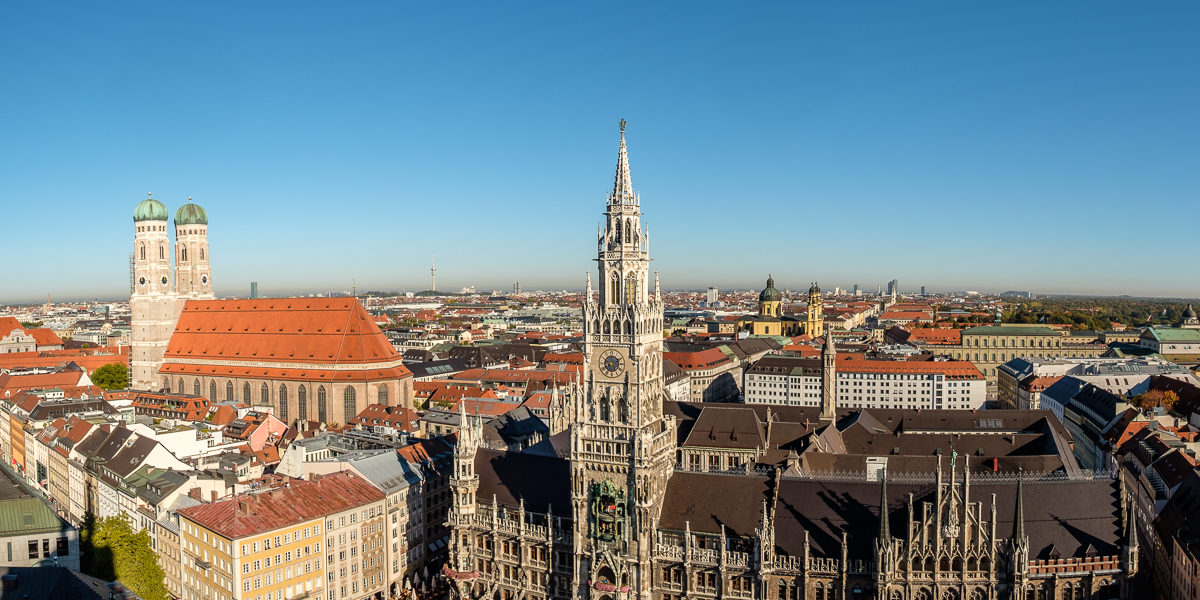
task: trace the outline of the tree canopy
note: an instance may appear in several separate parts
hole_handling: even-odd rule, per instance
[[[98,520],[90,512],[85,518],[80,530],[81,544],[81,570],[87,574],[105,581],[119,581],[144,600],[165,600],[169,597],[165,584],[165,573],[157,562],[156,554],[152,548],[149,533],[143,529],[134,534],[127,516],[123,514]]]
[[[124,389],[130,386],[130,377],[128,367],[123,363],[109,363],[98,368],[94,371],[91,377],[92,382],[97,386],[107,391]]]

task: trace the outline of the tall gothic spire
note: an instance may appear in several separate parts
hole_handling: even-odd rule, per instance
[[[885,469],[881,475],[880,525],[879,534],[879,539],[881,547],[885,547],[890,541],[890,531],[887,489],[887,473]]]
[[[625,138],[626,121],[622,118],[619,122],[620,132],[619,154],[614,183],[614,187],[609,199],[609,204],[634,204],[635,200],[630,175]]]
[[[1023,510],[1023,474],[1019,470],[1018,476],[1016,502],[1014,524],[1014,541],[1019,542],[1025,538],[1025,532]]]

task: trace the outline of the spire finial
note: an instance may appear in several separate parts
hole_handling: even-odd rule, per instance
[[[620,138],[618,162],[615,176],[614,187],[609,199],[609,204],[635,204],[636,200],[632,187],[625,140],[625,129],[627,122],[623,119],[619,120],[620,131]]]
[[[152,197],[152,192],[148,192],[148,194],[147,192],[148,198]]]

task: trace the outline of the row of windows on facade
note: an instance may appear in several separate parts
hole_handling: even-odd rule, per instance
[[[187,247],[182,245],[179,247],[180,253],[179,259],[182,261],[187,261],[188,259]],[[147,257],[145,244],[139,245],[140,251],[140,260],[146,260]],[[161,245],[159,247],[159,259],[165,259],[165,246]],[[203,246],[199,250],[199,260],[205,260],[205,252]]]
[[[631,305],[637,303],[638,299],[637,289],[638,291],[637,275],[634,273],[630,273],[625,280],[625,304]],[[619,274],[613,273],[608,289],[609,304],[620,304],[621,294],[621,280]]]
[[[344,422],[348,422],[357,416],[356,390],[352,387],[346,387],[343,393],[343,410]],[[308,390],[306,384],[301,384],[297,391],[297,419],[308,420]],[[325,386],[318,386],[317,393],[316,417],[319,421],[327,422],[327,394]],[[278,395],[279,418],[287,424],[289,418],[288,391],[285,384],[280,384]],[[377,403],[386,405],[388,401],[388,390],[385,384],[378,384],[377,389]],[[225,391],[225,402],[236,402],[234,383],[226,380]],[[260,402],[271,404],[270,387],[264,382],[260,388]],[[212,402],[218,402],[217,385],[216,380],[210,380],[207,397]],[[242,387],[242,402],[252,404],[250,383],[246,382]],[[193,381],[192,396],[202,396],[200,379]],[[185,393],[186,388],[184,380],[179,378],[177,393]]]

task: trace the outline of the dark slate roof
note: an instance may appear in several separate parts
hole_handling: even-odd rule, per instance
[[[703,410],[693,426],[683,445],[697,447],[753,449],[765,446],[765,433],[763,425],[754,411],[744,407],[732,406],[709,406]]]
[[[546,513],[549,506],[555,515],[567,517],[572,516],[570,463],[565,459],[537,454],[498,451],[480,448],[475,457],[475,469],[479,479],[477,497],[480,501],[489,502],[494,495],[498,503],[516,508],[523,498],[527,511]]]
[[[763,500],[769,500],[769,480],[761,476],[675,472],[668,483],[659,524],[661,529],[683,531],[688,527],[694,532],[719,534],[723,523],[729,536],[753,537],[760,522]]]
[[[870,556],[878,533],[879,483],[803,480],[784,477],[781,482],[775,510],[776,545],[779,552],[795,556],[803,552],[804,532],[809,532],[812,555],[819,557],[841,557],[841,532],[846,531],[850,556]],[[1024,486],[1025,529],[1030,540],[1031,558],[1047,558],[1052,547],[1064,558],[1083,556],[1089,545],[1101,555],[1118,555],[1121,538],[1117,482],[1113,480],[1080,481],[1028,482]],[[985,518],[990,518],[993,493],[996,497],[996,535],[1002,539],[1010,538],[1013,532],[1017,486],[1013,483],[973,483],[970,487],[970,502],[982,502]],[[907,523],[907,495],[912,492],[917,515],[921,501],[934,502],[935,492],[932,484],[888,483],[890,523],[893,535],[903,537]]]

